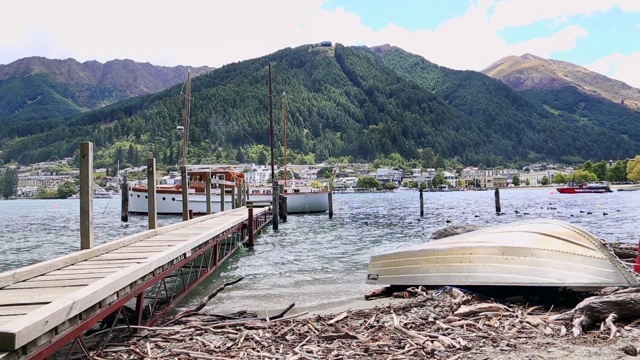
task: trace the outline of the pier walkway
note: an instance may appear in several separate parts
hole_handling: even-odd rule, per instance
[[[123,238],[86,250],[81,250],[65,256],[0,274],[0,360],[27,359],[44,359],[66,346],[72,349],[76,344],[86,353],[83,335],[88,330],[109,322],[108,326],[114,326],[122,320],[128,325],[151,324],[174,303],[199,283],[238,248],[243,244],[252,246],[254,235],[271,220],[271,208],[239,208],[196,218]]]

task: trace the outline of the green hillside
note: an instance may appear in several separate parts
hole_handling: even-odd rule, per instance
[[[406,79],[416,82],[429,91],[440,96],[458,111],[468,116],[472,122],[478,124],[479,132],[468,138],[473,146],[469,148],[469,163],[486,163],[524,160],[529,161],[554,160],[567,162],[589,159],[623,158],[634,154],[640,142],[640,132],[636,125],[640,119],[640,113],[629,111],[626,107],[601,99],[590,97],[569,87],[553,91],[515,92],[500,81],[472,71],[457,71],[438,66],[420,57],[391,46],[373,49],[387,66],[394,69]],[[564,99],[563,104],[551,106],[558,111],[551,111],[545,104],[554,102],[559,94],[573,94],[560,97]],[[592,121],[577,121],[573,114],[578,110],[582,117]],[[495,145],[493,150],[485,146],[487,142]],[[487,162],[488,157],[496,160]]]
[[[622,159],[628,156],[623,147],[633,147],[640,138],[640,112],[632,110],[622,104],[617,104],[602,98],[587,95],[574,87],[566,87],[556,90],[527,90],[518,92],[532,102],[547,109],[558,116],[563,122],[575,124],[581,128],[596,128],[609,130],[597,138],[594,133],[586,132],[582,135],[594,146],[596,145],[609,155],[609,159]],[[611,146],[621,140],[624,146]]]
[[[0,124],[4,125],[10,122],[17,122],[37,120],[44,120],[62,117],[74,114],[81,112],[81,110],[72,99],[75,93],[53,81],[49,75],[41,73],[42,74],[29,75],[0,81]]]
[[[299,163],[321,161],[331,158],[345,158],[352,161],[371,161],[382,156],[401,156],[407,159],[419,159],[432,150],[442,158],[455,158],[467,165],[495,166],[520,161],[575,159],[601,159],[635,155],[640,148],[640,137],[621,127],[607,127],[606,120],[578,121],[572,116],[558,115],[538,101],[513,91],[498,81],[479,73],[455,71],[440,67],[419,57],[394,48],[382,50],[338,45],[332,48],[288,48],[264,57],[231,64],[193,79],[188,159],[190,163],[267,162],[269,135],[267,76],[268,62],[273,66],[274,112],[278,146],[280,142],[282,94],[286,92],[288,161]],[[97,164],[109,166],[119,160],[140,166],[149,155],[166,164],[176,164],[180,156],[180,137],[175,128],[182,123],[183,98],[180,85],[156,94],[134,98],[102,109],[48,122],[40,121],[25,127],[3,127],[0,131],[0,144],[5,162],[12,160],[28,163],[70,156],[77,150],[79,141],[93,141],[99,150]]]

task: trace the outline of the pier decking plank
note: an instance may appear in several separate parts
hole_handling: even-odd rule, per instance
[[[22,315],[8,315],[0,317],[0,325],[11,322],[17,319],[22,317]]]
[[[159,252],[147,252],[143,253],[133,252],[134,253],[124,252],[115,253],[111,253],[102,255],[92,260],[100,260],[100,261],[104,260],[115,261],[130,260],[134,260],[145,259],[158,253]]]
[[[150,252],[155,253],[160,252],[166,250],[172,246],[173,245],[161,246],[135,246],[131,245],[123,249],[119,249],[112,252],[112,254],[127,253],[143,253]]]
[[[243,207],[202,217],[156,229],[150,230],[87,250],[82,250],[66,256],[12,271],[0,274],[0,340],[0,352],[16,350],[86,310],[105,301],[114,301],[114,295],[124,289],[131,289],[130,285],[147,278],[159,269],[163,269],[179,260],[189,256],[197,249],[214,240],[217,236],[235,228],[247,220],[247,209]],[[254,214],[259,214],[262,210],[255,209]]]
[[[90,263],[84,262],[68,267],[66,267],[55,271],[86,271],[103,269],[106,270],[122,269],[126,268],[130,264],[113,264],[102,262],[96,262]]]
[[[81,288],[75,287],[69,287],[65,288],[48,288],[35,291],[28,289],[3,289],[0,298],[0,305],[14,305],[46,303],[51,302],[71,293],[79,290]]]
[[[79,268],[66,268],[59,270],[57,270],[47,274],[41,275],[41,277],[70,276],[87,275],[107,276],[104,273],[113,273],[124,267],[109,267],[105,268],[93,268],[89,269]]]
[[[25,282],[37,281],[44,282],[48,281],[61,280],[71,280],[76,279],[80,277],[89,279],[90,278],[101,278],[106,276],[104,272],[86,272],[81,273],[77,272],[70,274],[56,274],[58,275],[47,274],[28,280]],[[112,273],[117,271],[111,271]],[[10,285],[8,288],[14,285]]]
[[[44,305],[40,304],[38,305],[27,305],[5,306],[0,306],[0,316],[13,315],[23,315],[40,307]]]
[[[61,280],[39,281],[31,280],[11,285],[5,288],[8,289],[37,289],[37,291],[43,291],[44,288],[52,288],[72,286],[81,286],[88,285],[99,280],[99,279],[103,277],[97,278],[88,278],[84,277],[84,278],[67,279]]]

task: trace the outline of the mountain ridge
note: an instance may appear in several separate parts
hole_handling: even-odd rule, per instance
[[[621,81],[613,79],[575,64],[563,61],[543,58],[532,54],[527,53],[520,56],[508,56],[498,60],[480,71],[484,74],[500,80],[516,91],[529,90],[556,90],[566,86],[572,86],[587,94],[607,99],[613,102],[622,104],[634,110],[640,110],[640,89],[635,88]]]
[[[61,60],[35,56],[20,59],[6,65],[0,65],[0,122],[25,120],[35,120],[70,115],[74,113],[95,109],[133,97],[155,93],[185,80],[188,68],[195,76],[212,70],[210,67],[194,67],[180,66],[172,67],[156,66],[149,63],[141,63],[126,59],[116,59],[101,63],[93,60],[81,63],[72,58]]]
[[[378,159],[412,158],[416,166],[433,167],[446,159],[452,164],[495,166],[526,162],[557,161],[568,163],[589,159],[625,158],[640,152],[640,132],[632,130],[640,121],[640,114],[615,103],[590,101],[595,98],[566,92],[537,94],[514,90],[499,80],[475,71],[452,70],[395,47],[349,47],[338,44],[332,47],[317,48],[307,45],[283,49],[261,57],[227,65],[195,78],[192,93],[188,162],[193,164],[250,162],[264,164],[269,155],[268,95],[266,86],[269,63],[273,65],[273,86],[275,94],[287,93],[287,145],[290,163],[313,163],[317,160],[338,159],[373,161]],[[96,163],[106,167],[121,162],[138,165],[151,155],[162,164],[177,164],[180,152],[180,139],[176,134],[176,126],[182,123],[183,97],[180,84],[157,93],[136,97],[92,111],[22,125],[18,123],[0,127],[0,148],[5,162],[29,163],[72,156],[79,141],[93,141],[96,149]],[[279,109],[280,96],[275,96],[274,108]],[[279,126],[276,120],[276,139]]]

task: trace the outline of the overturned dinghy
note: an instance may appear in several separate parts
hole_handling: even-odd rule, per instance
[[[391,252],[371,257],[368,270],[367,283],[378,285],[401,285],[454,286],[470,285],[529,286],[551,286],[590,289],[612,286],[639,286],[639,281],[635,273],[615,256],[604,242],[580,227],[558,220],[540,219],[501,225],[408,247]]]

